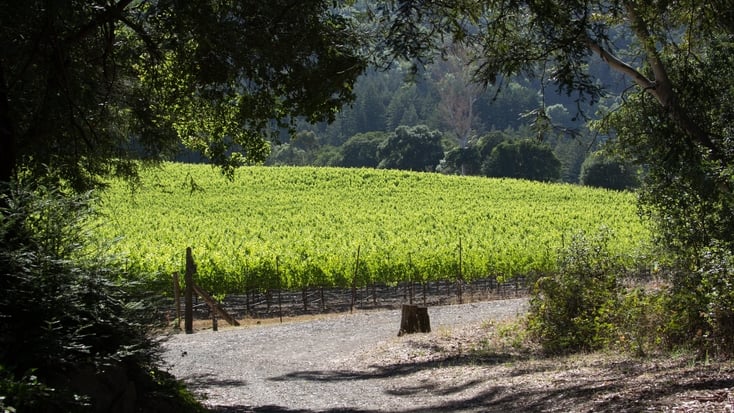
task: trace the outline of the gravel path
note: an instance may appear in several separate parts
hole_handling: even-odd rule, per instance
[[[190,389],[204,400],[205,405],[222,412],[375,412],[415,411],[417,406],[451,402],[452,392],[428,392],[420,398],[410,392],[410,388],[419,388],[420,383],[411,383],[411,376],[417,371],[409,363],[392,365],[390,369],[374,366],[375,357],[385,355],[384,348],[397,343],[403,345],[416,335],[396,337],[401,318],[399,310],[345,314],[304,322],[263,325],[229,329],[217,332],[203,331],[190,335],[180,334],[172,336],[164,345],[164,357],[170,372],[187,383]],[[448,306],[429,307],[429,313],[433,334],[439,336],[459,327],[512,318],[527,311],[527,299],[521,298]]]

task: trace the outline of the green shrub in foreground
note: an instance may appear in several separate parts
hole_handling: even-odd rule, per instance
[[[708,333],[710,340],[710,345],[716,353],[730,356],[734,355],[734,253],[724,248],[709,248],[704,253],[700,270],[702,278],[702,284],[705,295],[706,310],[704,317],[709,327]]]
[[[159,370],[159,346],[149,335],[155,312],[149,301],[140,299],[126,287],[116,282],[120,273],[110,265],[102,253],[91,254],[86,245],[90,238],[85,226],[89,219],[89,196],[69,196],[53,189],[16,187],[4,190],[0,203],[0,314],[0,408],[4,411],[33,412],[70,412],[103,411],[113,406],[120,411],[190,411],[193,405],[182,397],[174,379]]]
[[[670,316],[665,326],[665,333],[671,347],[689,347],[708,356],[725,357],[734,357],[734,254],[725,247],[711,245],[690,254],[694,258],[678,259],[669,274],[670,284],[668,295],[668,312]]]
[[[721,247],[702,250],[696,264],[679,262],[662,272],[660,279],[635,279],[632,285],[623,285],[622,278],[630,273],[609,252],[606,246],[609,235],[603,232],[594,237],[579,234],[561,254],[558,273],[539,278],[535,284],[532,294],[528,319],[528,332],[546,353],[553,354],[610,349],[622,350],[641,356],[654,352],[677,350],[702,352],[708,356],[727,357],[734,355],[734,284],[731,276],[734,260],[731,253]]]
[[[609,233],[601,232],[597,237],[590,239],[583,234],[577,235],[561,256],[559,270],[557,274],[542,277],[537,280],[532,293],[528,326],[531,336],[537,340],[545,351],[552,354],[600,349],[608,344],[613,339],[616,329],[614,321],[619,302],[620,285],[617,276],[620,270],[606,248]]]
[[[670,316],[667,311],[669,307],[669,300],[667,288],[648,289],[640,287],[636,287],[626,291],[620,299],[616,317],[617,331],[615,346],[630,353],[641,356],[667,348],[669,342],[665,337],[666,326],[670,325]]]

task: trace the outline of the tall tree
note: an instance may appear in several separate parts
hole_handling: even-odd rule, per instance
[[[482,94],[475,105],[475,109],[483,124],[490,130],[503,130],[509,128],[517,129],[527,122],[522,115],[536,109],[540,103],[539,94],[536,90],[526,85],[524,86],[515,81],[509,81],[499,85],[497,89],[487,93]]]
[[[0,181],[7,181],[19,166],[35,171],[50,167],[64,180],[77,188],[92,186],[97,177],[112,174],[130,175],[135,169],[134,159],[160,159],[182,142],[227,169],[248,161],[263,161],[269,148],[265,141],[267,134],[291,123],[289,119],[299,116],[313,122],[332,119],[337,108],[353,99],[352,86],[366,65],[360,36],[352,19],[338,9],[346,3],[323,0],[227,1],[195,0],[190,1],[74,0],[55,2],[34,0],[4,4],[0,19]]]
[[[456,43],[449,48],[450,53],[443,62],[437,63],[432,67],[432,71],[437,81],[440,98],[439,107],[439,115],[443,122],[454,134],[460,150],[464,151],[466,149],[473,130],[475,121],[474,108],[475,103],[479,98],[483,91],[481,87],[472,81],[473,69],[467,49]],[[462,175],[466,174],[466,169],[463,163],[463,157],[459,157],[460,162],[459,169]]]
[[[503,74],[523,73],[544,83],[554,82],[560,90],[576,97],[579,104],[597,102],[606,91],[589,70],[591,59],[597,59],[628,80],[630,88],[607,123],[627,156],[645,164],[648,172],[641,194],[644,209],[658,224],[659,242],[673,253],[679,264],[671,281],[670,313],[678,317],[669,323],[680,327],[677,337],[687,341],[698,332],[719,349],[734,355],[734,289],[731,284],[734,242],[734,140],[731,98],[734,94],[732,50],[734,42],[734,4],[729,0],[696,1],[588,0],[497,0],[442,2],[416,0],[390,2],[383,25],[392,36],[386,43],[396,48],[401,56],[426,60],[440,45],[440,41],[424,42],[426,33],[448,35],[479,48],[477,78],[492,84]],[[612,33],[628,33],[632,53],[620,54]]]
[[[442,46],[437,35],[449,35],[478,49],[476,78],[487,84],[493,83],[504,74],[522,74],[556,83],[561,91],[577,95],[579,101],[589,100],[595,103],[605,91],[589,72],[589,62],[593,54],[614,70],[625,75],[640,90],[654,98],[663,111],[683,133],[680,137],[715,162],[730,165],[733,155],[725,147],[725,140],[708,125],[697,121],[687,107],[686,96],[681,95],[681,85],[669,76],[669,63],[664,56],[674,54],[695,59],[700,57],[701,47],[711,41],[713,33],[732,33],[733,21],[731,10],[731,3],[727,0],[705,2],[691,1],[670,2],[662,1],[549,0],[543,1],[487,0],[478,2],[466,0],[449,2],[417,1],[388,1],[389,13],[384,13],[383,25],[390,36],[386,42],[402,57],[423,60],[430,60]],[[610,39],[611,29],[627,31],[639,45],[639,56],[627,62],[615,54],[615,46]],[[634,65],[638,58],[645,63],[641,66]]]

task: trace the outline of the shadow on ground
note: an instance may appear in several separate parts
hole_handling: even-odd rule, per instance
[[[200,390],[212,387],[239,387],[247,385],[247,382],[243,380],[231,379],[222,379],[212,374],[197,374],[186,377],[187,387],[191,390]]]
[[[368,371],[340,370],[334,371],[312,370],[298,371],[270,379],[274,381],[297,381],[330,382],[369,380],[396,380],[389,386],[383,386],[384,393],[396,397],[411,398],[428,406],[399,410],[404,413],[477,412],[604,412],[676,411],[671,406],[684,405],[691,411],[710,411],[715,412],[734,411],[734,366],[728,364],[723,367],[690,366],[686,361],[628,359],[593,355],[568,358],[530,358],[508,354],[495,354],[482,357],[467,355],[446,357],[425,362],[372,366]],[[448,382],[404,379],[414,374],[425,371],[436,377],[441,376],[443,368],[463,366],[481,369],[484,374],[475,374]],[[309,410],[291,410],[275,406],[243,407],[215,408],[216,412],[259,412],[316,413]],[[369,410],[355,409],[319,410],[328,413],[344,412],[351,413],[386,412],[379,405]]]
[[[368,370],[311,370],[297,371],[271,378],[272,381],[288,381],[299,380],[333,382],[362,380],[387,379],[414,374],[426,370],[430,370],[442,367],[451,366],[475,365],[480,364],[488,366],[521,360],[525,358],[507,354],[499,354],[485,357],[467,356],[446,356],[426,361],[390,364],[383,366],[373,366]]]

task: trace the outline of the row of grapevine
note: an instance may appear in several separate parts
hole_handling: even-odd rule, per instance
[[[557,251],[572,234],[581,231],[594,232],[605,226],[613,232],[612,250],[628,256],[641,249],[650,235],[637,216],[632,194],[566,185],[385,170],[281,167],[251,167],[239,169],[234,181],[228,181],[208,165],[168,164],[145,173],[142,186],[133,191],[123,182],[112,182],[101,198],[102,221],[99,230],[106,239],[120,238],[113,248],[129,264],[166,280],[172,272],[182,270],[184,248],[192,246],[197,261],[199,284],[216,293],[237,293],[253,289],[367,285],[374,282],[390,284],[410,279],[419,282],[457,277],[461,259],[461,275],[468,280],[489,275],[508,276],[555,269]]]

